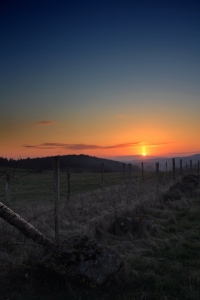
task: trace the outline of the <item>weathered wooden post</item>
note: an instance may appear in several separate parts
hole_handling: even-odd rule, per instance
[[[102,187],[104,187],[104,163],[102,163]]]
[[[172,161],[173,175],[173,181],[175,181],[175,159],[173,157]]]
[[[128,166],[129,168],[129,182],[131,182],[131,174],[132,176],[131,172],[132,166],[129,162]]]
[[[67,201],[71,200],[70,199],[70,192],[71,194],[70,185],[70,172],[68,167],[67,170]]]
[[[125,163],[123,163],[123,181],[125,181]]]
[[[156,165],[156,191],[158,198],[159,196],[159,162],[157,162]]]
[[[191,174],[193,169],[192,160],[190,160],[190,161],[190,172]]]
[[[199,175],[200,167],[200,163],[198,159],[197,166],[197,175]]]
[[[182,165],[182,159],[180,159],[180,174],[181,178],[183,174]]]
[[[55,241],[56,245],[59,245],[59,211],[58,213],[59,206],[60,190],[60,186],[59,169],[59,157],[57,156],[56,155],[53,159],[53,173],[54,181],[55,205],[54,213],[55,231]]]
[[[142,161],[141,165],[142,175],[142,180],[144,180],[144,165]]]

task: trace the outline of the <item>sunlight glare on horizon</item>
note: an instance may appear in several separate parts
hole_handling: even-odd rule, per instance
[[[147,155],[146,150],[146,148],[144,146],[142,149],[142,156],[146,156]]]

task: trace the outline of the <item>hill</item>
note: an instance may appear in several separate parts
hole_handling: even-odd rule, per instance
[[[101,172],[102,168],[102,164],[104,164],[104,172],[121,172],[123,168],[123,163],[121,162],[111,160],[82,154],[78,155],[69,155],[59,156],[60,169],[64,169],[69,168],[74,171],[79,172],[87,171],[96,172]],[[44,157],[40,158],[31,158],[15,160],[13,159],[0,158],[0,167],[11,168],[16,168],[31,169],[41,171],[45,169],[52,169],[52,161],[53,157]],[[136,171],[139,170],[139,167],[133,165],[133,169]]]

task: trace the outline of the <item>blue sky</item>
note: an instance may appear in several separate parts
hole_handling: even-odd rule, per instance
[[[36,152],[24,146],[27,145],[36,147],[45,143],[59,143],[93,145],[101,146],[126,144],[133,143],[133,147],[119,148],[117,154],[140,154],[142,147],[134,147],[135,141],[147,146],[146,153],[166,155],[175,150],[181,152],[198,152],[200,148],[197,132],[200,128],[198,117],[200,89],[199,81],[200,75],[200,6],[198,1],[62,1],[17,1],[7,1],[0,6],[1,39],[0,60],[1,69],[0,104],[0,135],[2,147],[2,156],[39,156],[54,155],[55,153],[68,154],[68,150],[56,146],[51,150]],[[79,151],[100,156],[107,156],[115,154],[110,152],[92,152],[80,147]],[[171,149],[150,147],[154,143],[161,144],[166,143],[171,144]],[[76,146],[75,153],[79,154]]]

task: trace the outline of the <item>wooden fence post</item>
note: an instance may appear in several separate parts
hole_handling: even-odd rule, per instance
[[[199,175],[200,167],[200,163],[198,159],[197,166],[197,175]]]
[[[131,182],[131,177],[132,173],[131,175],[131,169],[132,165],[130,163],[128,164],[129,170],[129,182]]]
[[[144,180],[144,165],[142,161],[141,165],[142,175],[142,180]]]
[[[58,246],[59,244],[59,217],[58,212],[59,204],[60,190],[60,186],[59,169],[59,160],[58,156],[57,156],[53,158],[53,175],[54,179],[55,195],[55,204],[54,213],[55,231],[55,242]]]
[[[192,164],[192,160],[190,160],[190,173],[192,173],[193,165]]]
[[[166,174],[168,170],[168,165],[166,161]]]
[[[102,163],[102,187],[104,187],[104,163]]]
[[[181,178],[183,174],[182,165],[182,159],[180,159],[180,174]]]
[[[173,157],[172,161],[173,175],[173,181],[175,181],[175,159]]]
[[[123,181],[125,181],[125,163],[123,163]]]
[[[156,165],[156,191],[158,198],[159,196],[159,162],[157,162]]]
[[[70,175],[69,168],[67,168],[67,201],[71,200],[70,199],[70,192],[71,194],[70,187]]]

